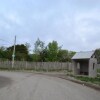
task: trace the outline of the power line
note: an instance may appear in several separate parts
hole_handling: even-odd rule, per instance
[[[8,41],[3,39],[0,39],[0,40],[8,43],[12,43]]]
[[[8,44],[0,44],[0,46],[8,46]]]

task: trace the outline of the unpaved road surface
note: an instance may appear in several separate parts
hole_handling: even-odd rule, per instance
[[[100,100],[100,92],[84,86],[62,79],[54,77],[51,77],[43,75],[39,75],[30,73],[14,72],[0,72],[0,100]]]

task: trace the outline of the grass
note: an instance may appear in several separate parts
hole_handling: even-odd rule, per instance
[[[49,69],[37,68],[39,69],[31,68],[19,68],[15,67],[17,68],[13,67],[14,68],[10,67],[10,68],[5,67],[1,67],[0,70],[3,71],[21,71],[25,70],[26,71],[33,71],[42,72],[40,71],[45,72],[62,72],[63,71],[64,73],[64,70],[60,69]]]
[[[100,86],[100,69],[97,69],[97,77],[94,78],[86,76],[80,76],[82,75],[76,76],[71,73],[69,72],[71,71],[67,72],[67,74],[68,76],[73,77],[78,80],[81,80],[82,81],[91,83],[96,84]]]
[[[100,77],[90,78],[91,77],[81,76],[75,76],[76,79],[83,81],[88,82],[99,85],[100,87]]]

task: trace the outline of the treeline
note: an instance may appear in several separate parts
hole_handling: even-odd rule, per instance
[[[34,47],[33,52],[34,53],[30,54],[30,44],[28,43],[22,44],[18,44],[16,45],[15,54],[15,60],[18,61],[27,61],[42,62],[56,62],[54,61],[63,62],[68,62],[66,61],[70,62],[72,57],[75,53],[74,51],[70,51],[62,49],[62,46],[59,46],[57,42],[58,41],[53,41],[49,43],[47,44],[49,45],[45,45],[45,42],[42,41],[38,38],[34,44]],[[12,56],[13,48],[15,47],[11,46],[7,48],[5,47],[0,47],[0,59],[3,60],[12,60]]]

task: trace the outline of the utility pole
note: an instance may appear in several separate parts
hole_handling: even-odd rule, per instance
[[[12,57],[12,69],[14,67],[14,63],[15,57],[15,49],[16,41],[16,37],[15,35],[14,45]]]

